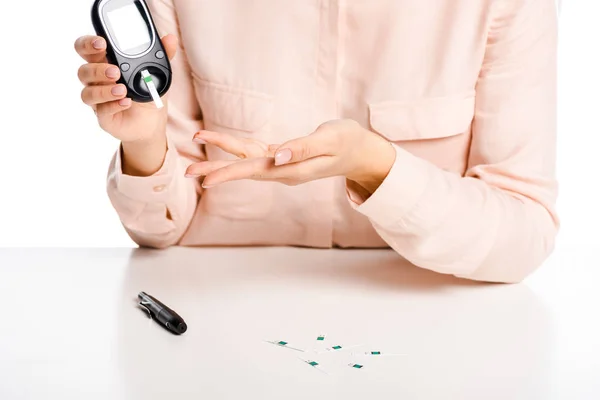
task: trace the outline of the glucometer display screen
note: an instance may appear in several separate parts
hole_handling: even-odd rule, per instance
[[[121,52],[130,55],[140,54],[150,47],[152,39],[150,31],[146,21],[142,13],[142,7],[138,4],[128,4],[118,8],[107,10],[106,15],[107,20],[112,37]]]

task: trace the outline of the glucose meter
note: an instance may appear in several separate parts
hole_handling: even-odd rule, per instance
[[[127,96],[139,103],[155,102],[158,108],[162,107],[161,97],[169,90],[171,83],[171,66],[155,26],[148,7],[144,0],[95,0],[92,9],[92,20],[96,33],[107,41],[107,60],[121,69],[121,77],[118,82],[124,84],[127,88]]]

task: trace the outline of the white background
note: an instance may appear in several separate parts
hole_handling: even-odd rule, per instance
[[[4,1],[0,13],[0,37],[2,44],[0,71],[3,81],[0,103],[0,184],[0,246],[45,246],[124,247],[134,245],[122,228],[105,194],[105,182],[107,167],[118,142],[97,127],[94,113],[80,102],[81,86],[77,79],[77,70],[82,62],[73,50],[73,42],[80,35],[93,33],[89,15],[91,0],[70,0],[58,2],[44,0]],[[600,180],[597,174],[600,155],[600,65],[599,61],[600,19],[600,2],[593,0],[570,0],[562,5],[560,48],[558,177],[561,185],[559,204],[562,226],[558,246],[599,243],[600,209]]]
[[[80,102],[80,84],[75,73],[82,62],[73,50],[73,42],[80,35],[93,33],[89,15],[91,0],[66,0],[59,2],[44,0],[7,0],[0,4],[0,74],[3,78],[0,99],[0,246],[128,247],[134,245],[124,231],[105,194],[106,169],[118,143],[97,127],[94,114]],[[600,327],[595,317],[597,310],[588,308],[597,303],[598,261],[595,251],[600,243],[600,180],[598,176],[600,151],[600,0],[569,0],[563,4],[560,20],[558,177],[561,185],[559,208],[562,224],[553,264],[556,268],[541,269],[528,284],[549,306],[556,321],[550,332],[561,345],[551,350],[556,359],[554,378],[565,398],[594,398],[591,394],[599,375]],[[102,253],[80,256],[81,262],[91,264],[76,276],[95,278],[103,290],[118,281],[120,269],[108,268],[106,276],[94,267],[102,265]],[[41,258],[30,271],[23,272],[20,279],[4,279],[7,285],[23,287],[56,277],[56,272],[48,272]],[[28,340],[19,349],[27,348],[29,353],[57,350],[56,343]],[[518,299],[509,303],[518,318],[521,306]],[[532,324],[515,324],[507,328],[529,330]],[[9,294],[31,293],[36,291],[8,290]],[[63,277],[72,277],[72,269],[63,270]],[[137,276],[129,285],[147,281]],[[229,305],[238,298],[233,294],[225,303]],[[69,305],[77,297],[65,295]],[[106,348],[108,341],[98,341],[100,348]],[[68,285],[71,290],[80,290],[79,285]],[[40,290],[51,290],[43,283]],[[56,370],[52,376],[57,376],[63,370]],[[452,301],[463,296],[450,296]],[[8,347],[16,344],[6,340]],[[72,282],[66,278],[58,282]]]

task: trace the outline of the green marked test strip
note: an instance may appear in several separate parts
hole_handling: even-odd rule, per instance
[[[298,358],[302,361],[315,369],[316,369],[328,375],[330,374],[322,368],[319,362],[312,360],[308,359]]]
[[[371,356],[377,356],[381,357],[390,356],[402,356],[407,354],[399,353],[390,353],[378,351],[370,351],[368,352],[362,353],[358,353],[358,355]]]
[[[326,352],[336,351],[340,351],[347,350],[352,348],[364,346],[362,345],[348,345],[350,346],[334,345],[336,346],[332,346],[325,349]]]
[[[348,365],[351,367],[357,369],[361,369],[365,366],[358,364],[354,364],[352,363]]]
[[[154,82],[150,73],[146,70],[142,70],[141,73],[142,77],[155,104],[157,108],[161,109],[164,105]]]
[[[313,341],[312,351],[318,353],[323,350],[326,346],[326,340],[325,342],[326,336],[326,334],[322,333],[316,337],[316,339],[314,343]]]
[[[281,340],[279,341],[266,341],[266,342],[274,345],[292,350],[298,351],[300,352],[304,352],[304,350],[302,349],[291,346],[289,346],[289,342]]]

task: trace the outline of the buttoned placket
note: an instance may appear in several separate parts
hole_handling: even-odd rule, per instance
[[[325,122],[343,117],[341,107],[341,84],[340,80],[343,64],[343,37],[345,14],[345,0],[320,0],[320,25],[315,98],[315,127]],[[335,181],[340,178],[330,178],[315,182],[316,190],[312,190],[315,202],[322,206],[318,208],[320,214],[316,222],[319,227],[319,237],[324,241],[324,245],[331,246],[334,241],[334,229],[336,225],[334,219],[340,217],[336,211]]]

